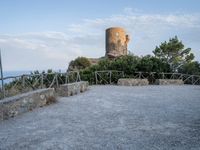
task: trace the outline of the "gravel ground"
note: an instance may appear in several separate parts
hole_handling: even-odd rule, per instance
[[[136,87],[114,86],[92,86],[88,91],[79,95],[70,97],[60,98],[58,103],[34,110],[11,119],[0,122],[0,150],[8,149],[13,150],[13,149],[22,150],[26,149],[31,150],[43,150],[50,149],[54,150],[61,149],[77,150],[82,149],[89,150],[100,149],[117,150],[115,149],[148,150],[193,150],[200,149],[200,86],[148,86]]]

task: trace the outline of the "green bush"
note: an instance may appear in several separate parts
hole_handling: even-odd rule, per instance
[[[91,66],[91,62],[85,57],[80,57],[76,58],[76,59],[71,61],[69,64],[68,70],[70,71],[81,70]]]
[[[187,63],[182,66],[179,68],[179,72],[187,74],[191,74],[200,75],[200,63],[196,61],[188,63]]]
[[[158,72],[156,73],[163,72],[168,72],[172,71],[170,69],[170,65],[168,63],[164,62],[157,58],[149,55],[142,57],[137,67],[139,71],[144,72]]]
[[[93,65],[87,68],[80,71],[80,75],[82,80],[90,81],[88,82],[91,84],[95,84],[95,71],[109,70],[124,71],[125,74],[130,75],[137,71],[137,65],[139,64],[140,58],[136,56],[130,55],[126,55],[128,56],[123,56],[119,58],[118,58],[112,60],[105,58],[99,61],[97,65]],[[112,82],[116,83],[118,79],[122,77],[122,75],[120,75],[117,73],[113,72],[112,75]],[[106,80],[101,80],[101,84],[106,84],[106,81],[110,82],[109,81],[109,74],[105,73],[102,73],[101,76]]]

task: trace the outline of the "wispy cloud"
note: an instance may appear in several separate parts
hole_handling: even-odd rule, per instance
[[[99,57],[103,56],[105,53],[105,29],[111,26],[120,26],[126,29],[131,38],[129,50],[138,55],[151,54],[156,45],[160,44],[163,40],[167,40],[177,34],[183,41],[187,47],[191,47],[194,51],[197,60],[200,60],[200,51],[198,50],[200,47],[200,14],[186,14],[182,13],[166,14],[146,14],[140,10],[129,8],[125,8],[123,13],[105,18],[89,19],[84,19],[78,24],[72,24],[68,26],[68,30],[64,32],[50,31],[52,32],[37,32],[23,33],[16,35],[0,35],[0,46],[3,50],[4,68],[7,70],[20,70],[45,69],[49,68],[58,69],[62,69],[67,68],[68,62],[72,59],[78,56]]]

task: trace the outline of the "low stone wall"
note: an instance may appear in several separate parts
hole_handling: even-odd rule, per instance
[[[158,85],[183,85],[184,84],[183,80],[175,79],[158,79],[154,82]]]
[[[26,93],[11,97],[0,100],[0,120],[2,120],[10,118],[15,116],[29,111],[35,108],[40,107],[45,105],[51,101],[51,100],[56,98],[54,89],[50,88],[52,89],[42,89]]]
[[[139,86],[148,85],[149,83],[150,82],[146,79],[138,79],[126,78],[122,78],[118,80],[118,85],[127,86]]]
[[[67,96],[71,96],[77,94],[81,92],[83,92],[87,90],[89,83],[86,81],[82,81],[78,82],[66,84],[61,85],[60,87],[56,89],[56,93],[60,96],[64,96],[63,97]]]

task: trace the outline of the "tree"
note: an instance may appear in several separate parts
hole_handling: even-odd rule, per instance
[[[187,63],[189,63],[194,59],[194,55],[195,54],[191,53],[191,48],[185,48],[181,40],[180,42],[177,36],[173,37],[175,38],[170,38],[168,42],[164,41],[166,42],[160,43],[162,44],[158,47],[157,45],[153,52],[156,58],[158,58],[164,62],[169,63],[171,68],[174,72],[178,70],[178,68]]]
[[[140,62],[137,67],[139,71],[146,72],[170,72],[170,67],[168,63],[164,62],[157,58],[150,55],[148,55],[143,57],[142,57],[140,61]]]
[[[194,61],[194,62],[187,63],[183,65],[183,66],[179,68],[179,72],[187,74],[191,74],[200,75],[200,63],[198,61]]]
[[[71,61],[69,65],[68,70],[72,71],[73,70],[81,70],[91,66],[91,62],[85,57],[80,57],[76,58],[76,59]]]
[[[138,56],[130,55],[125,55],[127,56],[122,56],[118,58],[117,58],[111,62],[110,67],[109,69],[111,70],[115,70],[124,71],[124,73],[128,75],[132,75],[133,73],[138,71],[137,68],[138,63],[139,65],[140,59]]]

